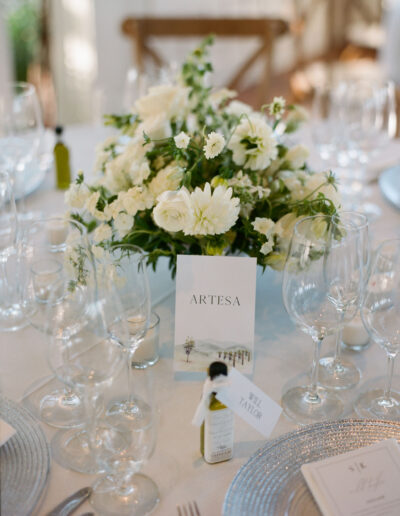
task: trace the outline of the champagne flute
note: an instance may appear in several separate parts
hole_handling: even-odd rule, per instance
[[[25,170],[27,165],[36,158],[43,134],[43,126],[40,105],[34,85],[23,82],[14,82],[7,85],[4,95],[0,99],[0,155],[11,176],[13,183],[14,197],[20,199],[19,211],[24,214],[24,204]],[[32,218],[32,214],[25,214],[23,218]]]
[[[17,249],[17,230],[18,226],[17,217],[11,181],[8,173],[4,171],[0,170],[0,331],[13,331],[22,327],[27,324],[19,299],[19,285],[16,284],[18,276],[16,266],[19,270],[19,265]]]
[[[327,269],[326,265],[332,246],[332,218],[324,215],[317,215],[301,219],[295,226],[284,270],[283,281],[283,298],[286,310],[291,318],[306,334],[310,335],[314,343],[314,353],[311,382],[310,386],[300,386],[289,389],[283,396],[281,403],[286,415],[300,424],[306,424],[327,419],[337,418],[343,412],[343,405],[340,399],[333,393],[323,388],[318,386],[318,372],[320,348],[325,337],[335,332],[339,322],[338,312],[329,298],[332,270]]]
[[[334,356],[328,356],[321,359],[319,369],[319,381],[322,386],[334,389],[348,389],[357,385],[361,377],[359,369],[350,361],[343,358],[341,354],[342,328],[355,317],[362,301],[362,294],[369,263],[368,219],[365,215],[349,211],[340,213],[334,216],[332,222],[340,238],[332,248],[329,258],[331,267],[336,267],[336,274],[333,279],[331,298],[340,315],[340,324],[336,336],[336,344]]]
[[[121,343],[110,331],[110,326],[118,327],[118,335],[123,338],[125,331],[125,321],[117,315],[122,312],[118,298],[111,284],[102,282],[95,273],[86,284],[79,283],[72,288],[69,281],[61,281],[54,286],[48,312],[48,360],[51,368],[59,380],[83,397],[86,420],[84,429],[58,430],[52,441],[53,458],[62,466],[83,473],[97,473],[103,470],[106,457],[111,456],[118,450],[126,449],[130,443],[127,433],[97,421],[96,406],[98,397],[102,389],[110,386],[123,367],[125,357]]]
[[[392,390],[391,386],[395,359],[400,350],[400,238],[383,242],[378,249],[371,270],[361,311],[362,319],[367,330],[378,345],[387,353],[387,376],[385,388],[366,391],[359,396],[354,405],[356,412],[361,417],[400,420],[400,396]]]

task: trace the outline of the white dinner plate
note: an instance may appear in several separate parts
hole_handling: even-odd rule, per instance
[[[380,188],[385,198],[392,204],[400,210],[400,165],[388,169],[383,172],[379,178],[379,182]]]

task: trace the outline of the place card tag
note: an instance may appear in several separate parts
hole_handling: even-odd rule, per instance
[[[301,470],[314,497],[320,509],[324,516],[370,516],[378,514],[385,514],[385,516],[396,516],[400,514],[400,497],[399,493],[400,479],[400,448],[395,439],[389,439],[375,444],[320,461],[303,465]]]
[[[229,368],[236,368],[245,373],[253,373],[253,358],[256,290],[256,259],[245,257],[178,255],[177,260],[175,320],[174,371],[206,372],[211,362],[218,360],[225,362]]]
[[[266,395],[263,391],[247,378],[235,369],[231,369],[228,375],[228,380],[229,386],[221,388],[216,395],[217,399],[220,401],[258,431],[265,437],[269,437],[279,418],[282,411],[282,407]]]

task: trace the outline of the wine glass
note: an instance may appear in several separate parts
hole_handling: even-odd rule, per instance
[[[128,398],[115,400],[107,407],[107,413],[115,422],[119,417],[133,425],[141,427],[147,424],[147,418],[150,414],[151,410],[147,403],[136,396],[134,387],[135,381],[135,372],[132,367],[133,357],[135,352],[147,330],[150,318],[150,293],[143,251],[135,246],[127,244],[111,249],[106,266],[107,272],[111,274],[113,283],[117,291],[122,307],[121,317],[125,319],[128,329],[128,336],[126,340],[120,339],[125,346],[128,378]]]
[[[312,372],[311,385],[294,387],[285,392],[282,398],[281,404],[287,416],[301,424],[306,424],[331,418],[337,418],[343,412],[343,405],[340,399],[333,393],[323,388],[318,385],[318,372],[320,349],[323,339],[336,331],[339,323],[339,314],[329,297],[331,290],[331,281],[334,271],[326,266],[327,261],[332,250],[332,218],[324,215],[317,215],[301,219],[295,226],[283,275],[283,298],[286,310],[291,318],[306,334],[310,335],[314,343],[314,354]]]
[[[19,211],[24,212],[23,200],[24,194],[26,165],[36,158],[39,148],[43,133],[43,126],[40,105],[34,85],[23,82],[14,82],[7,85],[4,95],[0,99],[0,156],[12,179],[15,198],[21,199]],[[28,219],[28,214],[23,217]]]
[[[367,391],[361,394],[356,401],[354,406],[357,413],[360,417],[399,420],[400,416],[400,396],[391,390],[394,361],[400,349],[400,238],[382,242],[378,249],[371,269],[371,273],[367,284],[361,314],[365,327],[372,337],[387,354],[387,378],[385,388]]]
[[[145,401],[150,410],[146,425],[139,428],[134,428],[129,424],[121,423],[120,429],[130,432],[131,440],[129,447],[107,459],[105,470],[105,475],[98,479],[93,486],[93,491],[90,502],[99,514],[105,514],[109,516],[143,516],[151,512],[159,500],[159,492],[157,486],[151,478],[139,472],[143,463],[149,459],[153,452],[155,447],[157,431],[157,412],[153,394],[153,371],[151,367],[136,372],[136,391],[140,398]]]
[[[25,315],[30,324],[39,331],[45,333],[48,325],[49,311],[57,308],[58,300],[55,296],[51,305],[50,296],[55,285],[62,280],[71,284],[80,283],[85,283],[92,268],[87,238],[86,229],[83,225],[75,220],[61,217],[51,217],[39,220],[26,226],[22,236],[20,252],[23,273],[21,277],[22,284],[21,291],[22,304]],[[84,408],[82,399],[79,395],[62,385],[55,379],[50,379],[43,385],[44,379],[35,383],[42,386],[24,398],[24,404],[40,419],[50,425],[61,428],[75,427],[84,424]]]
[[[123,367],[125,360],[125,355],[120,341],[110,331],[111,324],[118,329],[118,336],[125,337],[125,321],[117,315],[122,312],[118,298],[111,284],[99,281],[96,272],[86,284],[78,283],[72,288],[69,281],[61,281],[54,285],[49,303],[47,332],[49,341],[48,352],[49,365],[60,381],[64,383],[72,390],[78,392],[84,401],[85,425],[84,429],[58,430],[52,441],[53,456],[57,462],[68,469],[84,473],[97,473],[103,470],[106,457],[111,456],[118,450],[126,449],[129,445],[129,436],[124,432],[104,423],[98,425],[96,410],[97,399],[102,389],[110,386]]]
[[[358,186],[357,191],[353,191],[352,202],[352,209],[366,214],[371,221],[375,219],[381,214],[378,206],[369,202],[364,202],[363,198],[368,180],[366,170],[372,158],[385,151],[391,139],[395,137],[397,128],[396,102],[395,85],[390,81],[380,85],[377,81],[356,80],[342,83],[343,91],[338,113],[343,125],[346,129],[346,135],[349,147],[348,152],[352,174],[357,175]]]
[[[8,173],[0,170],[0,331],[13,331],[22,327],[27,324],[26,320],[19,301],[19,285],[17,283],[19,275],[19,265],[17,249],[17,233],[18,223],[11,181]]]
[[[333,279],[331,298],[340,314],[340,325],[336,337],[335,355],[321,358],[319,368],[319,381],[322,386],[334,389],[348,389],[358,384],[361,377],[359,369],[350,361],[343,358],[341,354],[342,328],[354,318],[362,301],[361,296],[367,273],[369,262],[368,218],[364,215],[356,212],[341,212],[333,217],[332,223],[336,232],[340,237],[337,241],[333,241],[332,249],[329,256],[330,266],[336,268],[336,274]]]

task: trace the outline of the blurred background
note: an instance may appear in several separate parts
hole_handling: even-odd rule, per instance
[[[212,32],[218,35],[213,50],[214,73],[213,82],[216,86],[228,85],[238,91],[241,99],[256,107],[271,100],[274,95],[282,95],[290,101],[308,104],[315,88],[330,76],[338,78],[388,78],[400,85],[400,0],[191,0],[22,0],[0,0],[0,90],[8,80],[28,81],[37,87],[45,125],[85,123],[99,123],[103,113],[120,112],[132,105],[134,98],[150,84],[162,82],[175,73],[184,57],[205,34]]]

